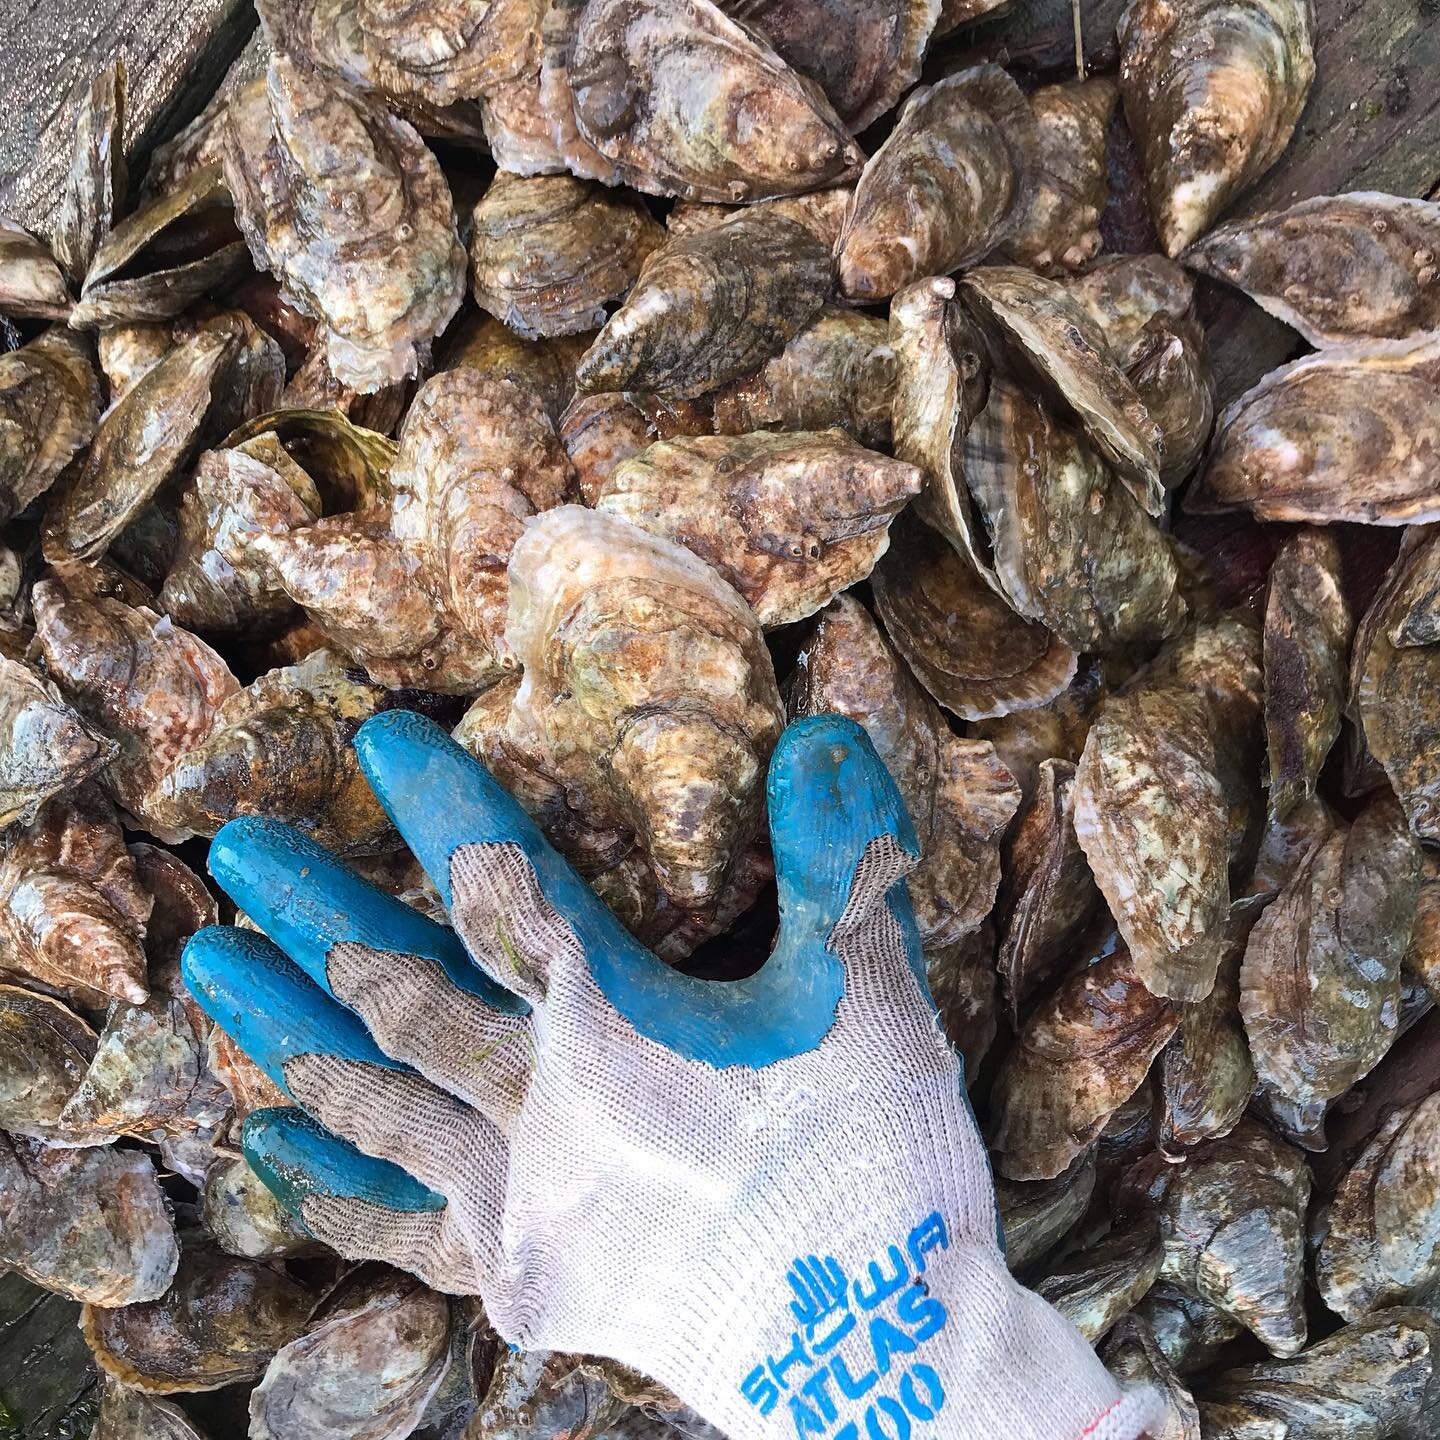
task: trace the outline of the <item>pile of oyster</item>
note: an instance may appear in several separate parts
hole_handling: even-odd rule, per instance
[[[499,777],[632,930],[673,964],[723,979],[768,943],[776,915],[762,782],[786,718],[838,710],[863,723],[906,797],[926,853],[910,884],[934,990],[994,1159],[1011,1269],[1071,1317],[1118,1373],[1168,1397],[1164,1440],[1420,1440],[1440,1427],[1440,1017],[1440,666],[1440,205],[1372,193],[1304,197],[1286,211],[1228,220],[1287,147],[1315,76],[1308,0],[1131,0],[1118,25],[1118,76],[1007,73],[970,44],[987,0],[434,0],[261,0],[265,73],[230,87],[132,177],[119,139],[126,83],[118,67],[86,81],[66,199],[48,238],[0,221],[0,1265],[76,1301],[99,1376],[89,1403],[103,1440],[249,1433],[256,1440],[704,1434],[704,1423],[641,1378],[584,1356],[506,1353],[478,1311],[381,1265],[347,1266],[280,1210],[237,1149],[238,1122],[281,1096],[198,1010],[177,975],[185,937],[230,912],[204,879],[204,840],[238,814],[292,822],[414,906],[439,906],[358,772],[349,741],[369,715],[402,705],[437,717]],[[1203,316],[1241,292],[1293,327],[1296,358],[1218,410]],[[1109,178],[1128,146],[1144,183]]]

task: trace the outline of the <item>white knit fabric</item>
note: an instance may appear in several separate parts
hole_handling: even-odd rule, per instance
[[[400,1218],[357,1201],[307,1201],[305,1219],[345,1254],[388,1257],[447,1290],[479,1290],[495,1328],[514,1345],[607,1355],[649,1373],[736,1440],[907,1440],[912,1433],[954,1440],[1134,1440],[1161,1418],[1160,1399],[1147,1389],[1124,1394],[1071,1324],[1009,1277],[996,1241],[996,1212],[989,1166],[967,1106],[958,1062],[906,960],[903,936],[883,898],[909,861],[888,839],[868,850],[829,946],[843,959],[847,979],[833,1028],[815,1050],[761,1067],[711,1068],[638,1034],[597,988],[573,931],[544,901],[517,846],[468,846],[452,863],[455,925],[479,962],[537,1002],[526,1033],[501,1067],[508,1101],[472,1111],[456,1098],[456,1060],[494,1055],[495,1034],[471,1034],[474,1016],[456,1005],[437,1038],[407,1047],[412,1057],[447,1057],[404,1078],[350,1061],[305,1057],[285,1072],[297,1099],[364,1149],[402,1162],[450,1202],[444,1214]],[[365,994],[394,993],[394,956],[343,946],[344,997],[365,1014]],[[372,1002],[370,1024],[385,1045],[383,1017]]]

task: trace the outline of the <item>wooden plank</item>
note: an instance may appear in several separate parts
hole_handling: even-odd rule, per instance
[[[70,159],[73,140],[72,97],[94,72],[118,56],[126,62],[129,84],[125,143],[128,154],[140,154],[199,112],[258,21],[251,0],[89,0],[84,4],[0,0],[0,212],[46,237]]]

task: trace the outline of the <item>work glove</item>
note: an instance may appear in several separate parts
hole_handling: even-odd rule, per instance
[[[425,718],[391,711],[363,726],[355,745],[372,788],[446,901],[454,932],[374,889],[294,830],[262,820],[236,820],[217,835],[209,863],[220,884],[266,934],[221,926],[199,932],[185,950],[184,977],[206,1011],[301,1108],[258,1111],[246,1120],[243,1145],[253,1167],[317,1238],[349,1258],[386,1260],[445,1292],[481,1295],[491,1324],[511,1345],[609,1356],[647,1373],[735,1440],[905,1440],[913,1433],[965,1440],[1133,1440],[1160,1418],[1153,1391],[1123,1392],[1070,1323],[1010,1278],[1002,1256],[991,1174],[967,1101],[961,1063],[938,1025],[903,876],[918,860],[917,841],[895,786],[860,727],[834,715],[798,721],[779,740],[767,786],[782,922],[774,951],[749,979],[714,983],[674,972],[635,941],[483,767]]]

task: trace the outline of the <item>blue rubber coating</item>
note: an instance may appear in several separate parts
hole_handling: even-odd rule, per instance
[[[244,1120],[241,1149],[252,1168],[281,1203],[303,1223],[303,1200],[319,1195],[363,1200],[395,1211],[436,1211],[445,1208],[445,1199],[393,1163],[366,1155],[297,1108],[271,1108],[254,1111]]]
[[[201,1007],[286,1094],[290,1094],[283,1071],[284,1061],[298,1054],[330,1054],[394,1070],[409,1071],[407,1067],[383,1054],[357,1016],[324,993],[267,937],[241,928],[214,926],[200,930],[186,943],[181,960],[182,977]]]
[[[455,933],[367,882],[304,834],[278,821],[246,817],[229,822],[217,833],[209,854],[209,871],[235,903],[320,987],[331,994],[326,965],[330,950],[339,941],[354,941],[376,950],[420,955],[438,961],[453,984],[498,1009],[525,1014],[529,1006],[510,992],[502,989],[471,961]]]

